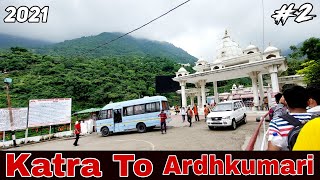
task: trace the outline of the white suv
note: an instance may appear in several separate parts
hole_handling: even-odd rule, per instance
[[[244,125],[247,121],[246,120],[246,108],[242,100],[230,100],[230,101],[226,101],[218,103],[211,111],[208,115],[206,120],[208,127],[212,130],[216,127],[223,127],[227,126],[231,127],[234,131],[237,128],[237,124],[244,123]]]

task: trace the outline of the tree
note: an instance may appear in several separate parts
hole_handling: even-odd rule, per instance
[[[304,63],[302,65],[304,68],[300,70],[298,70],[298,74],[303,75],[304,75],[304,79],[307,84],[320,84],[320,78],[319,80],[320,74],[320,63],[315,61],[316,60],[312,60]]]
[[[300,50],[302,53],[302,55],[306,55],[307,57],[307,59],[312,60],[319,61],[320,59],[320,40],[319,38],[311,37],[305,41],[300,49]]]
[[[291,75],[297,72],[298,74],[303,75],[304,75],[304,79],[307,84],[314,83],[320,83],[319,77],[320,75],[320,40],[319,38],[311,37],[303,42],[301,47],[291,46],[290,45],[290,49],[293,51],[289,56],[290,60],[289,58],[288,65],[289,67],[286,73],[286,75]]]

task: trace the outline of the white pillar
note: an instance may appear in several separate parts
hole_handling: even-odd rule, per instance
[[[197,105],[200,106],[201,106],[201,94],[200,89],[198,89],[197,98]]]
[[[201,94],[202,102],[201,106],[198,106],[202,108],[206,103],[206,94],[205,89],[206,81],[205,80],[201,80],[200,82],[201,90]]]
[[[191,106],[194,106],[194,95],[192,93],[190,96]]]
[[[250,77],[252,81],[253,95],[254,97],[253,102],[256,110],[259,104],[258,90],[257,83],[257,72],[251,72],[250,75]]]
[[[272,90],[274,94],[278,93],[280,91],[278,79],[278,70],[277,65],[271,65],[273,66],[269,66],[268,68],[271,78],[271,82]]]
[[[182,103],[182,107],[187,107],[187,103],[185,91],[186,82],[185,81],[181,81],[180,83],[181,89],[181,95]]]
[[[219,102],[219,97],[218,90],[217,81],[214,81],[213,84],[214,91],[214,95],[215,99],[214,98],[216,104],[217,103]]]
[[[262,106],[263,105],[264,93],[263,80],[262,73],[259,73],[258,76],[259,89],[260,95],[260,106]]]

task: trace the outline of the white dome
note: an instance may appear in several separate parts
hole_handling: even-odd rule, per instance
[[[264,53],[273,52],[274,51],[278,51],[279,49],[275,47],[271,46],[269,46],[265,49]]]
[[[249,50],[257,48],[255,45],[251,45],[251,44],[244,50]]]
[[[226,30],[226,32],[224,38],[222,39],[222,43],[218,46],[217,53],[217,59],[228,59],[234,57],[240,56],[243,55],[243,51],[242,50],[236,42],[232,41]]]
[[[184,73],[188,71],[183,67],[182,67],[177,71],[180,73]]]

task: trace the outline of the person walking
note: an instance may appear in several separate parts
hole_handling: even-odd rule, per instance
[[[186,111],[184,107],[182,107],[181,110],[181,112],[183,123],[185,122]]]
[[[210,111],[208,107],[205,105],[204,104],[204,108],[205,122],[206,122],[207,117]]]
[[[163,134],[163,130],[164,130],[166,134],[166,122],[167,116],[163,109],[162,109],[160,114],[158,115],[160,118],[161,133]]]
[[[200,121],[199,118],[198,110],[197,105],[196,103],[192,109],[194,113],[195,117],[195,121]]]
[[[76,120],[75,124],[74,128],[75,126],[74,133],[76,136],[75,142],[73,144],[74,146],[78,146],[79,145],[78,142],[80,135],[81,131],[81,127],[79,122],[77,121]]]
[[[191,127],[192,123],[193,112],[191,108],[189,107],[188,106],[187,114],[187,118],[189,123],[190,123],[189,127]]]

